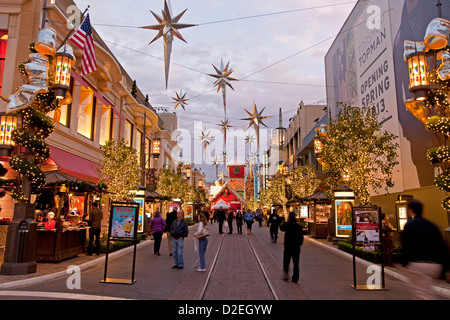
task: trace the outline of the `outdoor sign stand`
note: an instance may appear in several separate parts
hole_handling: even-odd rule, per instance
[[[353,285],[350,286],[356,290],[390,290],[385,288],[384,262],[384,253],[382,240],[382,229],[381,208],[376,206],[361,206],[361,207],[352,207],[352,236],[353,258]],[[382,254],[381,273],[381,285],[372,284],[358,285],[356,277],[356,251],[355,249],[356,245],[362,245],[366,247],[371,247],[375,248],[376,245],[380,245]]]
[[[138,226],[137,226],[140,204],[133,202],[112,202],[110,206],[110,214],[106,254],[105,263],[104,277],[101,283],[125,284],[130,285],[134,284],[136,281],[134,278],[137,246],[137,236]],[[108,259],[110,242],[111,240],[116,241],[125,241],[134,243],[134,248],[131,280],[125,279],[107,278]]]

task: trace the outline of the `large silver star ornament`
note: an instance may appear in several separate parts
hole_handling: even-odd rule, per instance
[[[164,42],[165,70],[165,76],[166,90],[168,86],[168,80],[172,47],[172,43],[175,37],[187,43],[178,30],[180,29],[197,26],[193,24],[184,24],[178,23],[182,16],[183,16],[187,9],[186,9],[175,17],[172,17],[172,12],[169,0],[169,4],[166,0],[164,2],[164,9],[162,12],[162,16],[160,16],[151,11],[158,23],[157,25],[146,26],[141,28],[147,29],[158,30],[158,34],[151,40],[149,44],[151,44],[158,39],[162,37]]]
[[[200,138],[198,139],[202,141],[203,149],[204,147],[205,157],[205,161],[206,159],[206,149],[208,145],[209,145],[211,141],[214,137],[210,136],[210,130],[206,135],[202,130]]]
[[[259,112],[258,113],[257,107],[254,101],[253,102],[253,111],[251,114],[248,110],[244,109],[250,117],[241,119],[241,120],[245,120],[249,121],[249,125],[248,123],[246,130],[247,129],[253,125],[254,129],[256,133],[257,143],[257,151],[259,155],[260,140],[260,136],[259,133],[260,125],[267,127],[263,122],[262,120],[265,119],[270,118],[270,116],[262,116],[263,111],[264,112],[265,108],[264,108]]]
[[[186,93],[183,94],[182,89],[179,94],[176,91],[176,97],[171,98],[174,100],[175,106],[175,111],[178,107],[182,107],[184,111],[186,106],[188,105],[187,101],[190,100],[186,98]]]
[[[221,64],[219,69],[213,65],[214,70],[215,68],[216,74],[209,74],[210,76],[215,78],[218,79],[214,82],[214,86],[217,86],[218,90],[216,91],[219,92],[222,88],[222,92],[224,108],[225,117],[226,119],[226,88],[227,86],[234,90],[234,89],[231,84],[231,81],[235,81],[238,79],[232,78],[230,77],[231,73],[235,71],[232,69],[229,70],[229,61],[226,66],[224,66],[223,61],[223,59],[221,59]]]

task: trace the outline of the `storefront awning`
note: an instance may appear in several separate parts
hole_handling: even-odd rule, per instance
[[[88,182],[98,183],[99,175],[97,169],[100,165],[96,163],[78,156],[62,150],[52,146],[50,146],[51,151],[50,154],[50,158],[44,162],[41,166],[44,171],[49,171],[58,170],[63,173],[65,173]]]

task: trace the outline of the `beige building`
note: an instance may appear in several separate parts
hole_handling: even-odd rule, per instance
[[[45,141],[51,146],[51,156],[45,165],[88,181],[97,181],[98,175],[96,168],[102,159],[100,146],[110,139],[123,140],[136,149],[142,160],[141,167],[159,168],[166,164],[174,168],[178,161],[178,152],[176,144],[171,138],[171,133],[176,127],[169,118],[164,120],[160,117],[149,103],[145,102],[145,98],[138,88],[136,96],[131,94],[133,80],[127,73],[95,31],[94,29],[95,51],[98,70],[84,76],[80,75],[82,51],[68,40],[74,51],[77,61],[72,73],[71,86],[72,104],[61,106],[61,115],[54,131]],[[28,59],[29,51],[28,46],[35,41],[41,26],[44,0],[2,0],[0,4],[0,89],[2,95],[9,95],[15,92],[16,88],[23,83],[22,77],[18,70],[19,63]],[[67,8],[74,5],[73,0],[60,0],[53,4],[54,1],[47,1],[47,26],[55,30],[57,37],[57,46],[62,42],[68,33],[66,26],[68,17]],[[12,217],[13,202],[7,194],[0,202],[2,208],[1,217]],[[153,159],[150,154],[152,140],[159,138],[161,142],[161,154],[159,159]],[[0,112],[6,111],[6,103],[2,101],[0,105]],[[7,161],[2,162],[7,167]],[[54,117],[53,112],[50,117]]]
[[[326,113],[326,105],[305,105],[301,102],[296,114],[291,118],[289,120],[289,126],[286,132],[286,138],[284,146],[285,155],[284,158],[284,164],[288,165],[289,171],[293,171],[297,167],[303,164],[301,155],[300,157],[300,152],[303,146],[303,142],[306,135],[314,128],[317,123]]]

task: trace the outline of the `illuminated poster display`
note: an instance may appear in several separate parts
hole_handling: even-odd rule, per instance
[[[139,233],[143,233],[144,231],[144,222],[143,224],[144,218],[144,199],[142,198],[134,198],[133,201],[137,203],[139,203],[140,208],[139,206],[138,223],[138,228],[137,232]]]
[[[356,242],[357,244],[373,246],[380,242],[380,227],[379,210],[375,208],[354,208],[355,214],[355,222]]]
[[[335,200],[335,210],[336,232],[336,237],[350,237],[352,233],[352,209],[354,202],[353,200]]]
[[[128,206],[112,205],[111,210],[111,237],[116,238],[132,239],[135,237],[136,225],[137,216],[139,207],[137,206]]]

